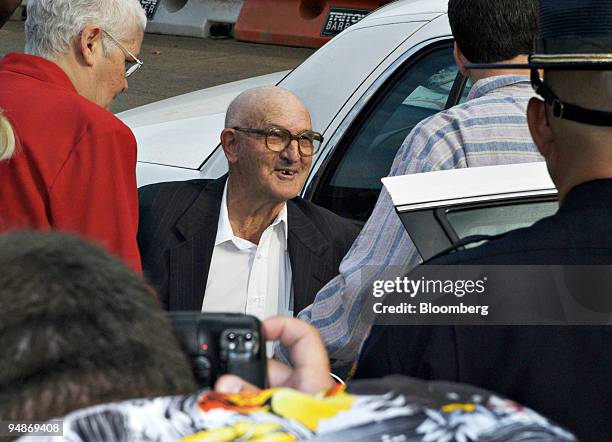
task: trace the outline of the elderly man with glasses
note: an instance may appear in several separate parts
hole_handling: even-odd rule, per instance
[[[138,238],[145,275],[157,290],[164,306],[171,310],[187,310],[249,313],[262,319],[278,314],[292,315],[311,303],[317,291],[336,274],[340,261],[358,233],[357,227],[350,222],[297,196],[305,183],[312,161],[323,139],[320,133],[312,131],[310,115],[304,104],[293,93],[278,87],[262,87],[243,92],[229,106],[220,139],[229,165],[229,174],[218,179],[155,184],[140,189],[140,224]]]
[[[138,219],[136,176],[136,141],[130,129],[108,111],[114,99],[128,88],[127,80],[143,63],[138,58],[146,21],[145,14],[138,0],[29,0],[27,13],[25,54],[11,53],[0,59],[0,105],[14,129],[17,144],[14,156],[9,160],[0,163],[0,229],[52,229],[75,232],[107,248],[137,271],[142,270],[136,238]]]

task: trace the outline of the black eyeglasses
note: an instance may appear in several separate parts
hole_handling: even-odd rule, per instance
[[[289,146],[292,140],[298,141],[298,148],[300,155],[306,157],[311,156],[317,153],[323,141],[323,137],[320,133],[309,130],[302,131],[294,136],[288,129],[276,126],[270,126],[263,129],[236,127],[231,128],[237,131],[265,136],[265,144],[268,149],[275,152],[281,152]]]

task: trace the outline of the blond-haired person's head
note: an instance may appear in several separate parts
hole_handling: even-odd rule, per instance
[[[8,120],[0,112],[0,160],[3,160],[11,158],[14,152],[15,146],[15,139],[13,131],[11,126]]]

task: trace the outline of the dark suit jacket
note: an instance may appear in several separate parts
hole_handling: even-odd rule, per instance
[[[216,236],[221,202],[226,176],[214,180],[198,180],[163,183],[146,186],[139,190],[140,216],[138,238],[144,273],[156,289],[165,308],[171,310],[201,310]],[[337,267],[359,233],[359,227],[327,210],[297,197],[287,202],[288,224],[288,248],[291,265],[295,315],[312,303],[318,290],[340,272]]]
[[[612,433],[612,326],[379,326],[374,328],[359,361],[356,377],[372,377],[399,373],[426,379],[447,380],[472,384],[501,393],[555,420],[576,433],[581,440],[610,440]],[[445,265],[454,264],[475,265],[479,264],[562,265],[612,264],[612,180],[598,180],[578,186],[569,193],[558,213],[527,228],[517,230],[477,248],[433,260],[429,264]],[[508,290],[508,296],[530,290],[530,281],[516,280]],[[530,295],[538,296],[532,289]]]

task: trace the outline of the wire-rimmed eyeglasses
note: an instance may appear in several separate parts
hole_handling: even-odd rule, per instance
[[[129,55],[133,60],[133,62],[126,62],[127,66],[125,72],[125,77],[128,78],[142,66],[143,66],[143,62],[139,59],[107,31],[103,29],[102,30],[125,54]]]
[[[263,129],[236,127],[231,128],[241,132],[265,136],[265,144],[268,149],[275,152],[281,152],[289,146],[292,140],[298,141],[298,148],[300,155],[306,157],[311,156],[317,153],[323,141],[323,137],[320,133],[310,130],[306,130],[294,135],[286,128],[275,126],[269,126]]]

